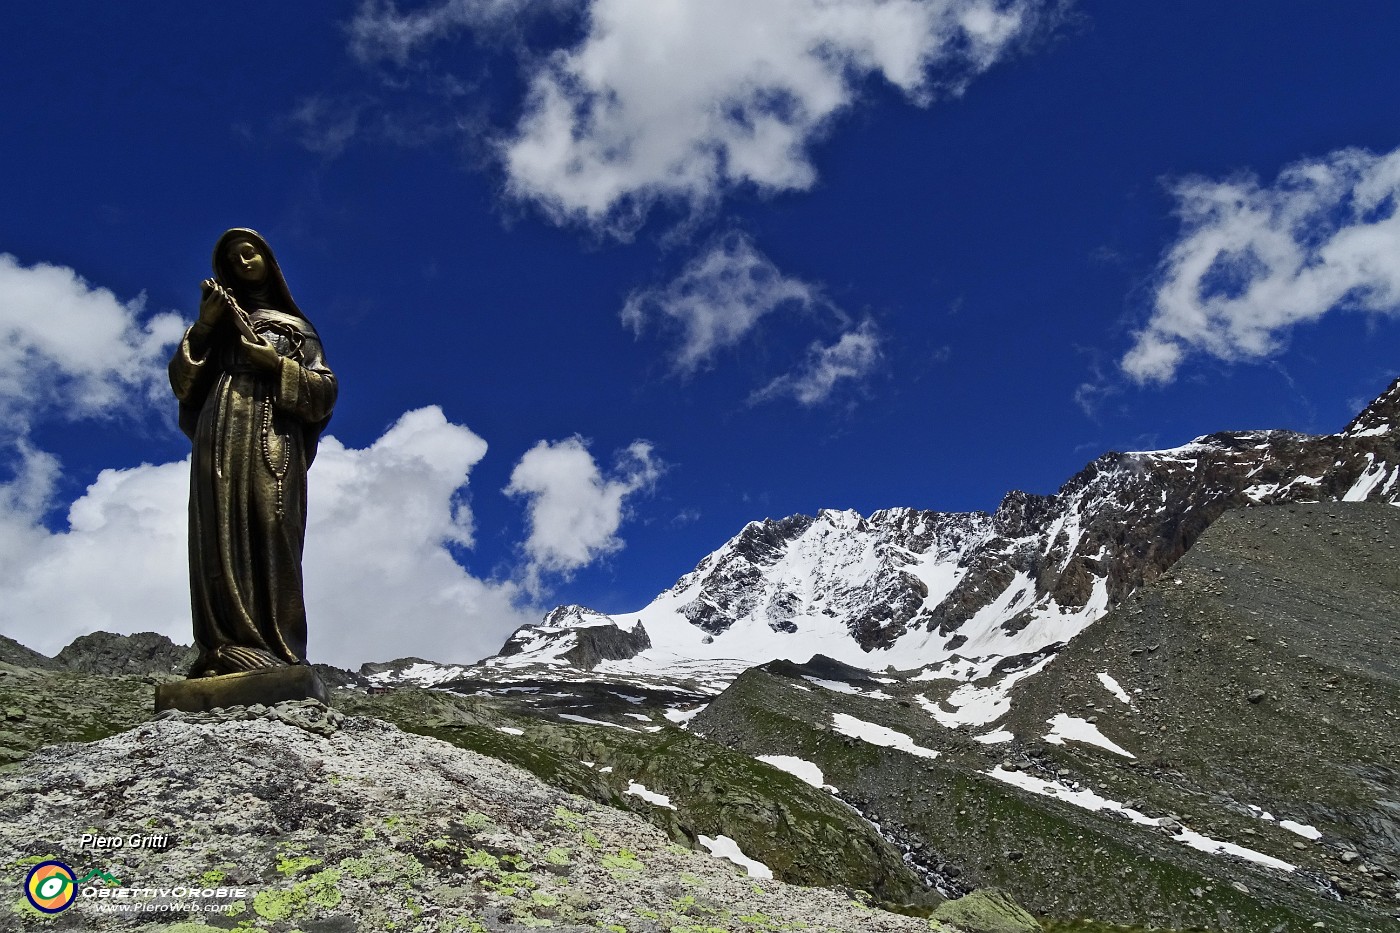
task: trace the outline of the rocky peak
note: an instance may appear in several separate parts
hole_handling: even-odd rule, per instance
[[[1067,641],[1144,584],[1158,578],[1227,510],[1281,502],[1362,501],[1400,502],[1400,386],[1396,381],[1341,432],[1317,437],[1279,429],[1209,433],[1172,449],[1105,453],[1087,464],[1051,495],[1012,490],[994,512],[950,513],[904,507],[879,510],[866,517],[846,509],[751,522],[648,606],[618,619],[645,619],[649,637],[667,645],[668,657],[742,659],[758,665],[776,657],[796,658],[816,647],[851,664],[912,669],[956,658],[989,660],[1034,655]],[[611,618],[579,607],[560,607],[544,622],[579,632]]]
[[[539,626],[528,626],[524,628],[577,627],[605,624],[612,625],[612,620],[609,616],[583,606],[575,604],[557,607],[546,614]]]
[[[6,636],[0,634],[0,663],[13,665],[17,667],[34,668],[44,670],[52,669],[58,666],[54,660],[33,650]]]
[[[756,564],[767,564],[781,555],[785,544],[804,532],[817,520],[807,515],[794,515],[779,520],[767,519],[761,522],[751,522],[732,543],[731,553]]]
[[[1027,536],[1043,523],[1046,516],[1055,506],[1056,497],[1029,493],[1018,490],[1013,490],[1007,494],[993,516],[993,525],[997,533],[1010,538]],[[1091,470],[1095,464],[1091,464],[1086,470]]]
[[[1341,434],[1350,437],[1372,437],[1386,435],[1400,424],[1400,379],[1396,379],[1385,392],[1365,408],[1347,426]]]
[[[368,677],[388,673],[398,673],[405,669],[417,666],[433,665],[435,663],[415,656],[409,656],[384,662],[367,662],[361,665],[359,672],[362,676]]]
[[[940,636],[943,655],[963,648],[1007,656],[1035,652],[1068,639],[1138,587],[1164,573],[1225,510],[1264,503],[1329,500],[1400,500],[1400,433],[1390,431],[1400,415],[1399,381],[1339,434],[1314,436],[1279,430],[1218,432],[1167,450],[1107,453],[1092,461],[1051,495],[1009,492],[995,513],[952,514],[904,508],[882,510],[865,519],[853,512],[822,511],[816,519],[804,516],[755,523],[703,561],[670,592],[685,597],[681,614],[715,637],[737,626],[762,625],[780,633],[810,631],[822,618],[840,620],[865,652],[890,649],[893,663],[914,666],[938,655],[925,632]],[[901,656],[901,644],[919,644],[918,654]]]
[[[602,661],[630,659],[651,646],[651,641],[642,623],[638,620],[629,630],[618,624],[612,617],[578,605],[557,607],[547,614],[542,624],[522,626],[513,633],[494,660],[499,663],[531,664],[541,662],[562,661],[582,670],[592,670]]]
[[[122,635],[105,632],[96,632],[78,637],[58,653],[54,660],[59,668],[106,675],[164,673],[185,673],[193,663],[197,653],[193,647],[175,644],[166,636],[150,632]]]

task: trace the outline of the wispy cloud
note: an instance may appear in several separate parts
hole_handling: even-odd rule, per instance
[[[750,402],[759,402],[788,397],[805,406],[814,406],[829,400],[842,382],[859,383],[866,379],[875,369],[881,358],[881,339],[872,322],[867,319],[858,327],[843,334],[831,345],[815,343],[809,348],[807,359],[796,370],[775,379],[751,395]]]
[[[622,322],[638,335],[651,323],[679,331],[679,344],[673,354],[673,365],[678,373],[689,374],[708,365],[717,353],[744,340],[765,317],[787,306],[804,312],[826,304],[817,287],[782,273],[766,256],[759,252],[745,234],[731,232],[692,260],[675,279],[663,286],[635,291],[629,296],[621,312]]]
[[[289,121],[296,132],[300,143],[311,152],[330,157],[340,155],[360,128],[360,116],[363,105],[340,100],[332,100],[318,95],[304,98],[290,114]]]
[[[575,571],[624,547],[617,533],[626,515],[628,499],[653,488],[664,467],[649,442],[637,440],[619,454],[612,473],[605,477],[582,438],[574,437],[557,442],[541,441],[523,455],[513,471],[505,494],[526,499],[530,532],[523,546],[528,559],[523,575],[525,588],[534,594],[541,591],[545,573],[567,577]]]
[[[511,195],[539,204],[557,223],[578,222],[625,237],[641,223],[653,204],[666,200],[700,211],[736,185],[766,192],[806,190],[817,178],[807,149],[857,97],[863,81],[878,76],[921,105],[940,93],[954,94],[1005,54],[1045,5],[1034,0],[721,0],[592,0],[583,41],[544,60],[531,79],[526,111],[502,150]]]
[[[833,343],[812,342],[804,360],[792,371],[775,378],[749,396],[750,404],[788,397],[807,407],[829,400],[839,385],[859,383],[872,373],[881,357],[881,337],[870,318],[853,327],[849,316],[826,298],[818,285],[784,274],[739,231],[723,236],[689,262],[677,277],[666,284],[632,292],[620,314],[624,324],[639,335],[650,326],[674,332],[679,337],[671,355],[672,370],[684,377],[713,364],[719,353],[752,338],[766,318],[785,311],[804,315],[826,329],[834,322],[842,331]]]
[[[1140,383],[1170,382],[1189,353],[1202,353],[1227,361],[1267,359],[1281,351],[1288,332],[1298,324],[1316,320],[1331,311],[1349,309],[1388,315],[1400,311],[1400,218],[1400,150],[1378,155],[1359,149],[1347,149],[1287,166],[1270,187],[1249,176],[1218,181],[1197,177],[1184,178],[1173,185],[1183,232],[1163,259],[1152,315],[1121,362],[1123,372]]]
[[[496,29],[510,26],[513,20],[528,14],[539,14],[574,5],[585,0],[442,0],[403,13],[392,0],[364,0],[346,28],[352,54],[362,62],[369,63],[385,60],[404,65],[427,44],[449,37],[465,29]]]

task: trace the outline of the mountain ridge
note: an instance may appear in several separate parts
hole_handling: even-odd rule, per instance
[[[1336,433],[1315,436],[1287,430],[1218,431],[1162,451],[1107,452],[1092,460],[1049,495],[1010,490],[994,512],[944,512],[906,507],[880,509],[867,516],[841,509],[752,522],[638,611],[608,614],[580,606],[557,606],[539,626],[523,628],[512,636],[511,649],[467,667],[503,668],[562,663],[551,639],[572,637],[568,629],[596,628],[611,621],[619,633],[642,633],[651,644],[628,657],[600,658],[590,667],[601,672],[679,674],[705,663],[726,674],[777,658],[802,662],[816,652],[868,669],[912,670],[967,660],[984,676],[1002,659],[1038,653],[1066,642],[1134,591],[1164,574],[1218,517],[1234,507],[1313,501],[1400,501],[1400,384],[1399,378]]]

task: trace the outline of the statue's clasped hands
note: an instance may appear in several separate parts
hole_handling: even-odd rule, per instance
[[[238,321],[242,351],[248,362],[258,369],[266,371],[275,371],[279,365],[279,355],[273,346],[252,332],[242,320]],[[199,322],[206,327],[213,327],[225,314],[237,313],[232,307],[225,292],[212,280],[204,282],[204,292],[200,303]]]

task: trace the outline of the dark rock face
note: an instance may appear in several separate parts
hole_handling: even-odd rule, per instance
[[[366,676],[347,670],[320,663],[311,665],[325,685],[332,688],[340,687],[365,688],[369,686],[370,682]]]
[[[194,647],[174,644],[167,636],[147,632],[124,636],[100,631],[79,637],[58,653],[54,660],[61,669],[108,675],[128,674],[185,673],[197,657]]]
[[[776,521],[752,522],[723,551],[706,557],[694,573],[707,573],[724,578],[732,585],[716,589],[684,606],[683,612],[688,621],[710,634],[715,634],[728,628],[734,618],[751,610],[754,604],[747,594],[760,591],[765,567],[770,566],[784,555],[788,542],[805,532],[816,520],[808,516],[796,515]],[[775,630],[784,630],[794,610],[790,600],[780,593],[768,605]]]
[[[638,621],[631,631],[625,631],[614,625],[583,628],[576,631],[577,645],[561,656],[574,666],[584,670],[591,670],[604,660],[626,660],[651,647],[651,641],[642,624]]]
[[[1103,454],[1051,495],[1010,492],[993,515],[890,508],[865,517],[846,511],[750,523],[737,537],[706,558],[672,589],[692,597],[682,610],[686,620],[714,635],[747,618],[763,618],[774,631],[794,631],[793,617],[815,605],[844,621],[852,637],[867,651],[888,647],[910,632],[924,630],[946,636],[951,651],[965,623],[1027,579],[1032,587],[1002,614],[1000,625],[1010,633],[1024,626],[1036,610],[1100,612],[1161,575],[1185,553],[1208,526],[1229,509],[1274,503],[1336,501],[1400,501],[1400,379],[1336,435],[1312,436],[1286,431],[1221,432],[1170,450]],[[956,560],[957,583],[932,604],[927,584],[909,569],[930,556]]]
[[[791,678],[804,677],[874,686],[873,673],[847,664],[817,653],[807,663],[799,664],[784,660],[776,660],[761,666],[760,669],[770,673]]]
[[[15,666],[48,670],[57,668],[57,662],[5,636],[0,635],[0,663],[11,664]]]

